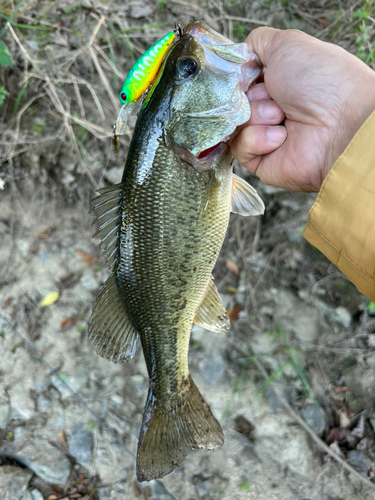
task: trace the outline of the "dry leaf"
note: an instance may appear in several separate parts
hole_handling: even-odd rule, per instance
[[[52,227],[50,227],[46,229],[46,230],[42,232],[37,234],[37,237],[41,239],[43,239],[47,238],[54,232],[54,228]]]
[[[134,492],[134,493],[136,497],[140,497],[142,493],[142,491],[134,482],[132,485]]]
[[[61,329],[64,330],[74,325],[78,322],[79,318],[79,316],[72,318],[64,318],[61,322]]]
[[[65,434],[63,430],[61,428],[59,432],[59,437],[63,447],[65,451],[66,453],[68,449],[68,446]]]
[[[333,388],[334,392],[337,393],[349,391],[351,389],[347,386],[338,386],[334,385]]]
[[[231,271],[237,276],[239,276],[239,269],[237,265],[234,262],[227,258],[226,261],[226,265],[227,269]]]
[[[43,299],[40,304],[41,307],[44,307],[49,306],[56,302],[58,300],[59,296],[60,295],[58,291],[51,291],[53,292],[49,292]]]
[[[230,321],[231,322],[235,321],[237,318],[239,314],[242,310],[242,307],[238,306],[236,306],[233,308],[228,310],[227,313],[229,317]]]
[[[1,309],[4,309],[8,307],[8,306],[12,304],[13,300],[13,297],[8,297],[3,303],[1,307],[3,308]]]
[[[83,251],[78,249],[77,251],[76,249],[76,253],[81,256],[84,262],[88,265],[92,265],[96,263],[97,262],[97,258],[94,256],[87,253]]]

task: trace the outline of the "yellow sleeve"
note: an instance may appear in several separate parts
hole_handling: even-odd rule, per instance
[[[355,284],[359,291],[375,302],[375,110],[358,131],[344,152],[337,160],[324,181],[316,201],[310,210],[309,217],[303,236],[330,260]]]

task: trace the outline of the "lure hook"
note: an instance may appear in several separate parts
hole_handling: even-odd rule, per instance
[[[179,39],[181,39],[182,35],[182,30],[180,24],[175,22],[175,28],[172,30],[175,35],[179,35]]]

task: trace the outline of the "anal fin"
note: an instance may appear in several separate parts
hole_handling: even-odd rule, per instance
[[[94,304],[89,327],[89,338],[96,352],[100,355],[114,362],[125,362],[134,357],[137,349],[138,337],[138,333],[132,325],[127,315],[123,298],[121,296],[117,284],[115,275],[113,272],[109,277],[99,294]]]
[[[215,285],[213,282],[212,276],[207,287],[206,294],[198,310],[194,319],[194,323],[210,331],[218,333],[226,333],[230,326],[230,321],[225,308],[222,302]]]
[[[232,176],[232,213],[237,213],[244,216],[251,216],[263,214],[265,209],[264,203],[257,193],[255,189],[243,179],[234,174]]]

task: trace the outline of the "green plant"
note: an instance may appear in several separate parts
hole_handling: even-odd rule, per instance
[[[1,108],[4,103],[6,98],[9,94],[9,92],[4,88],[6,87],[0,86],[0,106]]]
[[[355,27],[358,31],[355,38],[355,42],[357,49],[356,55],[367,64],[371,64],[375,63],[375,39],[372,21],[371,13],[370,11],[372,2],[365,2],[361,10],[355,11],[352,17],[360,22]]]
[[[6,49],[4,42],[0,41],[0,66],[4,67],[7,66],[13,66],[13,62],[12,61],[10,52]]]

